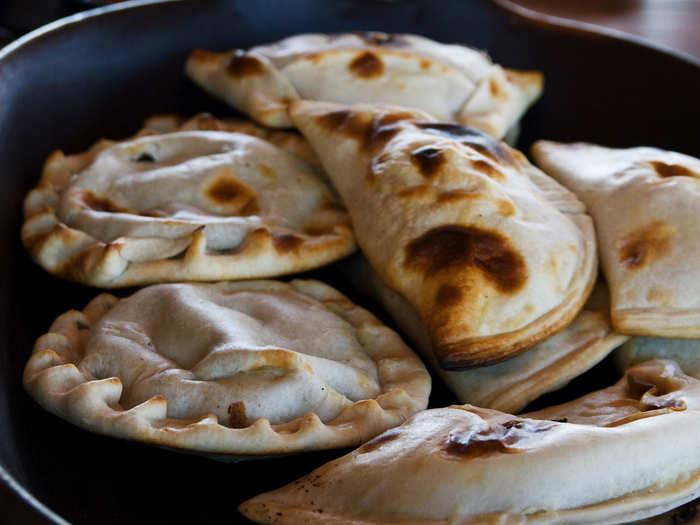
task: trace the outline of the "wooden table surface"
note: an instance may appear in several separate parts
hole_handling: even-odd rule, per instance
[[[596,25],[624,32],[649,41],[687,54],[700,60],[700,0],[508,0],[513,4],[538,13]],[[42,1],[39,9],[33,5],[34,16],[29,13],[22,1],[2,0],[0,8],[0,45],[7,43],[14,37],[35,28],[38,24],[48,22],[54,13],[66,14],[61,1]],[[18,498],[4,484],[0,483],[0,522],[9,524],[44,525],[48,522]]]
[[[700,59],[700,0],[510,0],[511,3],[543,14],[605,27],[629,34],[674,50],[679,51]]]

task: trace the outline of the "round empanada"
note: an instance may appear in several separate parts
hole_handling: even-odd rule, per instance
[[[307,143],[298,135],[278,131],[266,133],[272,142],[250,135],[263,133],[258,126],[224,122],[203,116],[181,124],[166,116],[146,122],[150,125],[135,138],[117,143],[102,140],[83,154],[66,157],[57,151],[48,158],[40,184],[25,198],[25,219],[21,240],[38,263],[53,274],[105,288],[169,281],[238,279],[276,276],[315,268],[349,254],[355,247],[347,213],[316,165],[303,159],[315,159]],[[158,134],[158,127],[167,131],[177,126],[186,131]],[[227,132],[238,128],[248,134]]]
[[[103,434],[203,452],[246,455],[280,453],[356,445],[395,425],[427,406],[431,379],[421,362],[401,340],[398,335],[329,286],[310,280],[295,280],[288,284],[274,281],[223,282],[214,284],[163,284],[146,287],[125,300],[102,293],[81,312],[73,310],[61,315],[38,341],[25,369],[24,384],[32,396],[46,409],[82,427]]]

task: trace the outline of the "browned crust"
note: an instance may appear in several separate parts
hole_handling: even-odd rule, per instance
[[[25,220],[21,235],[23,243],[36,262],[51,273],[68,279],[103,288],[113,288],[162,282],[174,282],[186,280],[213,281],[225,279],[245,279],[278,276],[310,270],[342,258],[355,250],[354,235],[347,219],[321,231],[279,232],[266,228],[255,229],[235,249],[224,252],[206,250],[206,236],[201,229],[170,244],[179,253],[145,261],[131,261],[123,255],[124,246],[131,242],[131,238],[120,238],[110,243],[105,243],[60,222],[54,210],[62,186],[67,182],[71,174],[81,170],[94,160],[95,156],[113,142],[101,140],[87,152],[69,156],[54,151],[47,159],[39,186],[30,192],[25,201]],[[159,130],[144,128],[136,136],[188,129],[207,129],[237,131],[256,136],[265,135],[267,130],[252,124],[221,121],[203,113],[189,120],[173,115],[160,116],[149,119],[159,126]],[[244,187],[233,188],[226,180],[221,185],[211,187],[212,197],[239,205],[239,215],[255,214],[257,204]],[[287,141],[286,132],[269,131],[277,143]],[[90,202],[104,211],[116,211],[105,202]],[[290,145],[304,153],[301,138]]]
[[[566,327],[573,320],[583,307],[594,287],[597,275],[598,263],[594,239],[586,243],[585,255],[581,267],[580,282],[586,283],[581,286],[575,286],[568,296],[554,309],[520,329],[492,336],[466,339],[459,339],[460,334],[454,334],[455,341],[450,341],[445,335],[440,340],[433,338],[432,343],[435,355],[441,367],[446,370],[458,370],[491,365],[513,358]],[[590,232],[584,232],[584,237],[595,235],[590,224]]]

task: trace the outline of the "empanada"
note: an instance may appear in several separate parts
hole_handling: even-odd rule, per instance
[[[280,489],[257,496],[238,507],[244,515],[260,523],[299,524],[327,523],[378,524],[401,523],[424,524],[511,524],[603,524],[620,523],[655,515],[696,498],[700,489],[700,448],[696,442],[700,426],[700,380],[684,375],[672,361],[652,361],[629,370],[624,378],[615,386],[560,407],[520,417],[468,405],[423,411],[399,427],[388,431],[349,454]]]
[[[348,106],[300,100],[292,105],[291,116],[311,144],[350,213],[358,244],[384,283],[404,297],[416,309],[431,338],[432,347],[442,368],[453,369],[492,364],[512,357],[562,329],[578,314],[595,281],[597,262],[592,221],[574,195],[528,163],[522,154],[480,131],[453,123],[438,122],[421,113],[387,106],[368,105]]]
[[[696,219],[700,208],[700,160],[678,153],[645,147],[626,149],[614,149],[583,143],[568,144],[540,141],[533,146],[534,159],[545,171],[577,194],[586,204],[595,222],[602,265],[611,293],[612,322],[619,332],[630,334],[669,337],[700,338],[700,222]]]
[[[100,141],[87,152],[69,157],[57,151],[48,158],[40,183],[25,199],[25,221],[22,231],[22,241],[37,263],[53,274],[103,288],[167,281],[237,279],[280,275],[314,268],[338,259],[354,250],[354,241],[347,213],[319,169],[301,157],[315,159],[305,140],[298,135],[278,131],[268,133],[268,138],[280,145],[250,135],[261,128],[202,116],[181,124],[172,117],[150,118],[145,129],[136,138],[120,142]],[[186,131],[158,134],[179,126]],[[249,134],[207,130],[241,130]]]
[[[437,364],[431,348],[430,338],[414,308],[403,298],[384,284],[360,253],[340,263],[340,268],[356,288],[372,297],[386,309],[402,331],[422,354],[460,402],[510,413],[518,413],[529,403],[543,394],[560,388],[595,365],[628,338],[614,332],[610,323],[608,291],[603,282],[599,281],[584,307],[570,324],[561,331],[514,358],[498,364],[457,371],[444,370]]]
[[[347,103],[387,103],[418,108],[441,120],[454,120],[483,130],[498,138],[502,138],[541,93],[544,78],[540,72],[505,69],[493,63],[486,54],[460,45],[446,45],[415,35],[375,33],[347,33],[338,35],[308,34],[293,36],[275,43],[221,53],[198,50],[192,52],[187,60],[186,73],[197,83],[209,92],[261,123],[274,127],[289,127],[293,125],[287,113],[289,101],[300,99]]]
[[[295,280],[288,284],[274,281],[223,282],[214,284],[165,284],[146,287],[125,300],[106,294],[99,295],[81,312],[71,310],[54,321],[49,333],[39,338],[24,371],[24,386],[45,409],[93,432],[178,448],[224,454],[269,454],[357,445],[427,407],[431,379],[421,362],[396,334],[332,288],[317,281]]]

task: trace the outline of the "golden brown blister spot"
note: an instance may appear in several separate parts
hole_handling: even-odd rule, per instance
[[[261,175],[267,178],[274,179],[276,178],[276,174],[274,170],[269,166],[265,164],[260,164],[259,169]]]
[[[430,146],[423,146],[412,151],[410,155],[411,161],[418,169],[422,176],[428,178],[432,178],[446,162],[445,153],[441,149]]]
[[[505,93],[494,79],[490,79],[489,82],[489,88],[491,95],[495,98],[504,98],[506,94]]]
[[[490,178],[502,180],[504,177],[503,173],[493,164],[489,161],[481,159],[477,159],[475,160],[471,160],[471,164],[473,168],[481,173],[485,174]]]
[[[477,268],[492,285],[502,292],[515,292],[523,286],[527,279],[527,268],[521,255],[511,247],[507,239],[499,233],[471,226],[447,225],[434,228],[411,242],[406,248],[404,264],[409,269],[422,272],[429,277],[441,272],[454,272],[470,267]]]
[[[384,71],[384,65],[380,57],[370,51],[366,51],[359,54],[349,63],[348,68],[354,75],[364,79],[368,79],[382,75]]]
[[[90,191],[84,191],[77,195],[79,202],[86,207],[96,211],[114,213],[130,213],[135,214],[135,211],[117,204],[106,198],[98,196]]]
[[[280,234],[276,233],[272,235],[273,245],[278,253],[284,253],[296,251],[303,243],[305,241],[301,238],[293,234]]]
[[[531,420],[511,420],[499,425],[492,426],[477,432],[472,427],[461,430],[452,430],[441,448],[442,453],[451,459],[466,460],[488,457],[497,454],[522,452],[528,448],[533,439],[534,434],[548,431],[555,427],[557,423]]]
[[[229,420],[229,427],[234,428],[243,428],[247,427],[247,418],[245,404],[239,401],[230,404],[228,408]]]
[[[505,217],[513,216],[516,212],[515,207],[511,201],[502,199],[498,199],[496,202],[496,205],[500,214]]]
[[[454,190],[449,190],[438,193],[436,199],[438,203],[442,203],[457,202],[469,199],[479,198],[482,194],[477,190],[453,189]]]
[[[215,179],[205,190],[205,196],[215,204],[226,208],[231,213],[243,215],[252,215],[259,211],[255,192],[251,189],[226,172]]]
[[[672,290],[664,288],[655,287],[651,287],[648,292],[646,299],[650,302],[662,305],[663,306],[670,306],[673,301],[674,293]]]
[[[264,71],[263,63],[256,57],[247,55],[244,50],[236,50],[230,60],[226,69],[229,74],[235,77],[242,77],[262,75]]]
[[[452,285],[446,284],[442,284],[438,290],[435,300],[436,305],[441,306],[451,306],[457,304],[461,301],[462,297],[462,291],[457,287]]]
[[[698,177],[698,174],[689,169],[684,166],[676,164],[668,164],[658,161],[653,161],[649,163],[660,177],[665,178],[681,176]]]
[[[421,59],[420,62],[420,67],[425,70],[429,69],[432,63],[429,60],[425,59]]]
[[[395,440],[400,437],[400,432],[396,430],[391,430],[382,434],[367,442],[360,447],[357,452],[360,454],[368,453],[373,451],[379,448],[384,444]]]
[[[628,234],[623,240],[619,253],[620,261],[627,267],[631,269],[639,269],[667,255],[670,251],[670,242],[675,235],[674,229],[668,224],[661,220],[657,220],[643,227]]]
[[[302,59],[310,62],[314,64],[316,64],[323,58],[324,54],[322,53],[310,53],[310,54],[303,56]]]
[[[340,133],[359,142],[361,148],[372,154],[376,153],[392,139],[401,129],[400,122],[412,118],[412,114],[408,112],[396,112],[383,114],[373,118],[368,118],[368,115],[349,110],[341,110],[324,114],[318,117],[318,124],[330,131]]]
[[[402,189],[398,191],[397,196],[401,198],[425,198],[433,196],[433,190],[431,186],[427,185],[414,185]]]

